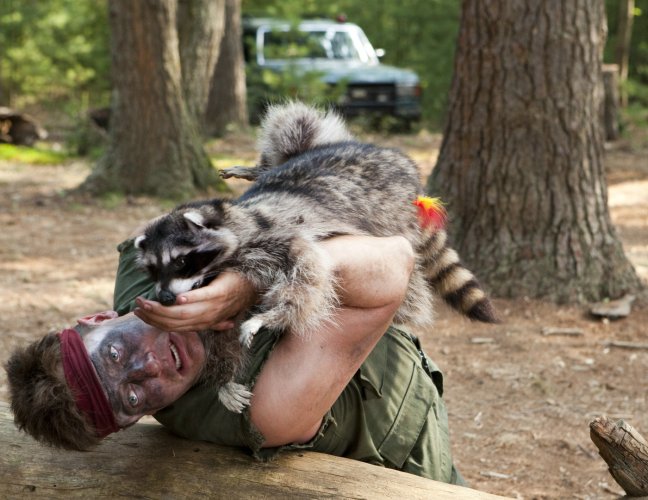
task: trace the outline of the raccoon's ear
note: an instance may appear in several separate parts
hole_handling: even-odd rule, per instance
[[[134,247],[141,250],[145,250],[146,244],[146,236],[144,235],[140,235],[135,238],[134,243]]]
[[[196,226],[200,228],[205,228],[204,217],[200,212],[196,211],[188,211],[183,213],[183,217]]]

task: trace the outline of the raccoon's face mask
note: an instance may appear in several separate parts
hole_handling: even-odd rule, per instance
[[[156,283],[156,292],[158,300],[164,305],[173,305],[178,294],[201,287],[207,284],[222,272],[228,258],[238,246],[238,240],[232,232],[222,225],[222,218],[213,216],[212,209],[208,214],[199,209],[189,209],[181,212],[175,211],[152,224],[143,235],[136,238],[134,243],[139,252],[138,263]]]

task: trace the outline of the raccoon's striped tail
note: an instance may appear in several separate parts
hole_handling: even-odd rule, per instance
[[[453,308],[470,319],[487,323],[498,323],[493,306],[473,274],[461,264],[459,257],[456,251],[447,246],[447,233],[442,228],[429,232],[429,236],[425,240],[419,249],[422,265],[426,280],[433,290],[439,295]]]

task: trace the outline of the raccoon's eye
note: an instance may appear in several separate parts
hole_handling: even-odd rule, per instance
[[[177,257],[174,261],[173,265],[176,270],[180,270],[181,269],[185,266],[186,262],[186,258],[183,256]]]

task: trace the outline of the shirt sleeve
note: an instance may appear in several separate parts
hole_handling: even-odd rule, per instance
[[[137,249],[135,248],[133,239],[128,239],[116,247],[120,254],[113,298],[113,309],[120,315],[126,314],[135,308],[135,299],[139,296],[143,296],[149,299],[156,299],[155,285],[147,273],[138,267],[137,262]]]

